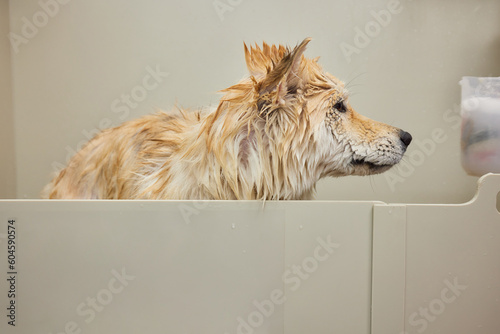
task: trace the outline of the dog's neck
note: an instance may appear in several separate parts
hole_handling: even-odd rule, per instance
[[[272,138],[279,138],[279,134],[271,134],[281,130],[266,128],[265,120],[257,118],[250,120],[235,133],[225,131],[235,127],[227,127],[228,114],[232,110],[221,110],[226,108],[230,105],[222,102],[217,111],[208,114],[200,121],[200,127],[193,131],[189,143],[183,153],[183,160],[191,162],[190,168],[185,169],[195,171],[198,184],[192,186],[189,198],[211,199],[288,200],[311,199],[314,192],[316,183],[323,174],[315,155],[313,144],[307,141],[298,142],[280,141]]]

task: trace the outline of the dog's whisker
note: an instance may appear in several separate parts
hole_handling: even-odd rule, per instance
[[[369,72],[362,72],[360,73],[351,79],[345,84],[346,88],[352,87],[351,84],[354,80],[356,80],[362,76],[363,75],[367,74]]]
[[[371,174],[369,177],[371,189],[373,193],[375,193],[374,182],[375,182],[373,177]]]

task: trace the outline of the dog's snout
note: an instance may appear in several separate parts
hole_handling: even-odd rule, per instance
[[[401,130],[400,131],[399,133],[400,139],[406,147],[411,143],[412,139],[412,138],[411,134],[405,131]]]

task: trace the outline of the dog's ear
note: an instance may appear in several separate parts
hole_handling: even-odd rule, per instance
[[[262,48],[257,45],[248,47],[244,42],[245,59],[248,70],[251,76],[256,77],[262,77],[266,75],[277,62],[287,53],[287,49],[282,45],[268,45],[267,43],[263,42]]]
[[[306,38],[290,52],[286,53],[283,57],[266,76],[260,84],[259,91],[260,96],[261,96],[274,92],[273,97],[274,102],[278,104],[284,103],[284,98],[290,88],[297,85],[300,80],[298,73],[301,61],[301,58],[311,38]]]

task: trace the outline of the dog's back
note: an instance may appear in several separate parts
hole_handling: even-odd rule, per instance
[[[168,113],[161,112],[128,122],[117,127],[103,131],[86,144],[70,161],[67,167],[62,170],[44,190],[44,196],[48,198],[87,199],[165,198],[158,184],[165,186],[169,179],[170,171],[178,163],[176,155],[186,143],[184,133],[195,128],[201,117],[199,113],[184,113],[176,112]],[[153,183],[147,180],[155,178]]]

